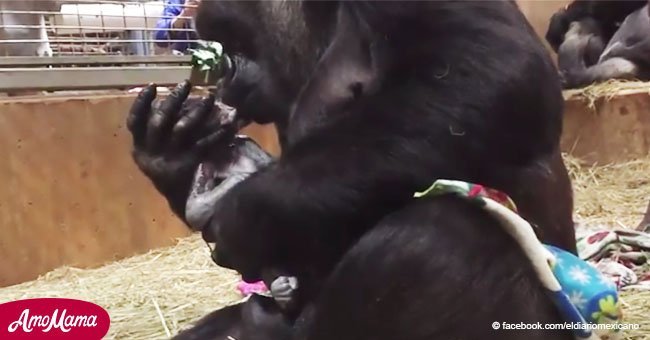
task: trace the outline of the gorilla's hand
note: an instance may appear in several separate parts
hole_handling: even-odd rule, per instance
[[[294,296],[294,292],[298,287],[298,281],[296,277],[288,276],[278,276],[272,283],[270,287],[270,291],[272,296],[281,308],[285,308],[291,301]]]
[[[219,152],[219,147],[227,147],[234,137],[237,128],[234,111],[230,112],[217,108],[215,113],[214,97],[188,99],[191,87],[188,81],[178,85],[166,99],[156,100],[156,86],[151,85],[144,89],[135,100],[127,120],[127,125],[132,135],[134,146],[132,154],[136,164],[155,186],[167,199],[173,211],[184,220],[185,207],[194,173],[200,162]]]

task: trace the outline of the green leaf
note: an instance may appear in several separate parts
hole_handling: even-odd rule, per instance
[[[223,48],[221,44],[217,42],[199,41],[198,44],[198,48],[191,50],[192,57],[191,62],[194,68],[198,68],[202,71],[215,70],[219,69],[223,60]]]

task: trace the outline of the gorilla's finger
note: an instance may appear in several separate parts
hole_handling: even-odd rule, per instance
[[[229,129],[219,129],[219,130],[203,138],[196,142],[196,146],[201,150],[207,150],[216,145],[221,143],[229,137],[233,135]]]
[[[134,145],[141,145],[145,136],[147,124],[151,109],[151,105],[157,94],[156,85],[154,84],[150,84],[139,93],[131,107],[130,111],[127,118],[127,126],[133,137]]]
[[[191,85],[188,81],[184,81],[176,86],[169,96],[157,105],[154,105],[153,111],[147,125],[146,139],[147,147],[151,150],[155,150],[159,148],[163,142],[162,138],[171,132],[174,123],[174,119],[178,118],[178,114],[182,107],[183,103],[187,98],[191,90]]]
[[[237,115],[235,110],[229,107],[224,107],[223,104],[217,101],[215,103],[213,112],[201,127],[200,131],[198,135],[202,138],[211,134],[218,130],[226,130],[235,133],[247,125],[247,122]]]
[[[204,122],[206,117],[213,111],[215,97],[211,94],[207,98],[203,98],[199,104],[189,109],[178,121],[174,126],[172,132],[172,139],[171,143],[174,148],[181,148],[186,141],[189,135],[195,132],[196,128]]]

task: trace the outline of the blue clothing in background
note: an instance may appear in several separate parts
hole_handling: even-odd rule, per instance
[[[186,52],[188,48],[193,48],[195,44],[188,42],[168,42],[165,40],[196,40],[198,35],[193,31],[176,31],[172,30],[172,23],[176,17],[181,14],[185,0],[166,0],[164,9],[162,14],[162,18],[159,19],[156,27],[158,29],[155,34],[156,45],[160,47],[170,47],[174,50],[182,52]],[[181,28],[185,29],[189,29],[193,28],[188,22]]]

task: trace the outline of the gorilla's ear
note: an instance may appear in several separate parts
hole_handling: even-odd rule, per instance
[[[347,11],[339,9],[336,29],[329,45],[323,54],[310,78],[301,91],[291,111],[289,129],[289,144],[293,143],[305,136],[314,129],[324,124],[337,113],[356,100],[373,94],[380,88],[389,63],[388,43],[381,34],[376,34],[361,22],[352,17]]]

